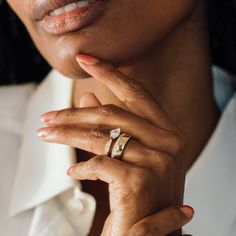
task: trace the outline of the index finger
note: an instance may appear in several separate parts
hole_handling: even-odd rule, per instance
[[[109,64],[100,61],[96,58],[87,55],[81,54],[76,57],[77,61],[82,68],[94,78],[105,84],[118,98],[120,100],[128,107],[130,111],[137,115],[142,117],[156,125],[165,129],[176,129],[176,126],[167,114],[141,82],[129,77],[116,68]]]

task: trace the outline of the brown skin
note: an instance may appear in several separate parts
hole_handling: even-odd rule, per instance
[[[178,207],[170,207],[163,210],[151,216],[145,218],[140,221],[136,224],[128,231],[126,235],[129,236],[163,236],[170,235],[169,234],[177,229],[181,228],[182,225],[183,227],[183,221],[185,224],[189,222],[193,215],[193,209],[192,209],[187,206],[184,206],[180,208]],[[184,235],[187,236],[192,236],[190,235]]]
[[[110,65],[96,61],[94,65],[94,59],[87,56],[79,56],[78,60],[81,67],[95,78],[108,87],[126,107],[126,110],[114,105],[109,105],[87,108],[67,109],[60,111],[49,112],[42,117],[46,127],[39,130],[38,134],[43,141],[65,144],[99,155],[85,162],[81,162],[69,170],[68,174],[76,179],[83,180],[100,180],[105,182],[109,185],[110,199],[110,206],[111,212],[107,219],[102,235],[125,236],[127,232],[136,222],[149,215],[169,205],[181,203],[184,181],[187,139],[185,135],[163,110],[148,91],[141,84],[129,77]],[[116,160],[106,156],[102,156],[104,153],[104,147],[109,138],[109,130],[113,129],[119,126],[123,132],[133,137],[129,142],[122,156],[122,161]],[[161,186],[168,186],[164,190]]]
[[[162,211],[155,214],[147,217],[141,220],[132,227],[126,234],[130,236],[155,236],[166,235],[180,228],[191,220],[194,212],[193,209],[187,206],[179,208],[180,207],[173,207],[167,208]],[[106,218],[109,213],[110,212],[106,212],[105,204],[109,202],[105,200],[106,194],[106,190],[104,190],[104,182],[99,181],[87,181],[83,186],[85,191],[89,192],[95,196],[97,201],[97,209],[94,223],[89,235],[98,235],[98,232],[101,232],[103,225],[101,225],[101,219]],[[100,101],[91,93],[86,93],[81,96],[80,101],[80,107],[84,108],[87,107],[95,107],[101,105]],[[82,155],[82,153],[79,153],[80,161],[87,161],[89,157],[94,155]]]
[[[189,148],[181,151],[186,153],[176,167],[185,166],[179,174],[179,181],[175,183],[180,187],[172,199],[160,199],[158,205],[154,204],[149,214],[156,208],[160,209],[169,204],[178,204],[182,198],[182,188],[184,181],[182,177],[198,156],[212,132],[217,121],[218,115],[212,92],[212,83],[205,25],[203,1],[199,0],[163,0],[155,1],[149,0],[144,3],[140,0],[118,1],[112,1],[108,11],[94,23],[79,32],[75,32],[62,36],[52,36],[42,30],[34,19],[31,9],[33,0],[25,0],[23,5],[21,0],[8,0],[10,4],[25,24],[38,47],[50,64],[65,75],[75,79],[87,76],[76,62],[75,58],[79,52],[93,55],[114,65],[119,65],[121,71],[133,78],[142,82],[158,103],[188,136]],[[78,99],[85,91],[91,91],[96,95],[102,104],[114,104],[126,109],[124,104],[103,84],[96,80],[75,80],[73,105],[79,106]],[[164,192],[169,190],[167,184],[157,186]],[[144,216],[137,214],[137,219]]]

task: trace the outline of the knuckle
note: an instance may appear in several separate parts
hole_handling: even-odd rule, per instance
[[[98,114],[102,115],[103,116],[110,116],[120,111],[122,111],[120,110],[122,109],[117,106],[113,104],[106,104],[108,105],[101,106],[97,108],[98,110]]]
[[[145,221],[142,222],[138,224],[134,227],[129,235],[130,236],[155,236],[153,235],[157,236],[161,236],[161,234],[158,228],[149,223]]]
[[[149,92],[141,82],[133,79],[127,79],[126,83],[124,83],[124,85],[128,91],[129,91],[136,96],[135,97],[135,98],[139,97],[141,98],[145,97],[146,98],[150,98],[151,96]]]
[[[163,153],[162,156],[160,163],[161,165],[161,171],[164,172],[160,174],[166,173],[170,173],[173,169],[175,167],[173,158],[170,155]]]
[[[132,175],[134,177],[130,179],[131,183],[130,184],[132,187],[132,191],[138,196],[140,195],[138,194],[145,192],[145,190],[149,185],[154,178],[152,172],[147,169],[143,168],[139,168],[141,169],[136,169]]]
[[[132,186],[132,181],[133,177],[131,173],[132,171],[132,166],[131,168],[129,167],[124,167],[122,171],[122,173],[117,181],[116,180],[118,188],[126,190],[126,188],[129,188],[130,191],[130,186]],[[129,176],[129,180],[127,180],[127,176]],[[113,160],[112,158],[109,159]]]
[[[126,82],[127,89],[128,89],[132,92],[138,93],[139,92],[143,91],[144,89],[144,85],[140,82],[136,80],[130,79],[129,78]]]
[[[102,138],[105,137],[105,133],[98,128],[93,128],[95,129],[92,129],[88,132],[87,133],[88,137],[93,140],[97,140]]]
[[[121,206],[129,206],[133,204],[134,199],[139,200],[141,195],[142,197],[147,192],[146,190],[148,187],[150,183],[150,177],[145,170],[133,170],[135,169],[128,170],[127,168],[127,175],[126,172],[123,172],[123,178],[122,178],[117,186],[117,190],[119,193],[117,196],[117,200]],[[127,176],[131,176],[128,178],[127,180]],[[130,196],[134,196],[132,198],[132,200]],[[152,179],[153,181],[153,176]]]
[[[64,109],[57,112],[56,113],[54,118],[52,119],[55,121],[67,121],[69,117],[70,118],[71,117],[74,111],[74,109],[72,108],[67,108],[69,109]]]
[[[104,156],[97,156],[93,158],[88,161],[87,162],[87,169],[92,172],[95,171],[97,172],[102,170],[102,169],[104,165],[108,160],[108,158]]]
[[[173,137],[173,143],[175,148],[176,154],[178,154],[182,152],[187,148],[188,144],[188,140],[186,135],[174,134]]]
[[[172,156],[174,157],[179,154],[186,150],[188,146],[188,139],[186,135],[180,134],[176,132],[172,131],[168,131],[163,134],[167,141],[168,145],[168,150],[166,152]]]
[[[130,199],[131,201],[130,194],[130,190],[129,188],[121,187],[123,188],[119,189],[119,194],[117,196],[117,204],[118,202],[119,206],[123,206],[123,207],[128,205],[129,207],[130,203]]]
[[[188,135],[182,132],[180,137],[181,139],[181,144],[183,149],[187,147],[188,147],[189,143],[189,137],[187,136]]]
[[[153,166],[154,168],[155,173],[159,173],[161,175],[168,173],[170,173],[175,166],[174,164],[174,160],[171,155],[165,152],[163,152],[155,150],[151,150],[149,156],[153,157],[154,160],[155,158],[155,162]]]

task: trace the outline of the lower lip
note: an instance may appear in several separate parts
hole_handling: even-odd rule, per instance
[[[95,2],[90,4],[86,7],[76,9],[70,12],[68,12],[55,16],[46,15],[42,21],[41,20],[40,24],[45,31],[52,34],[58,35],[63,34],[77,30],[79,30],[91,23],[94,20],[101,14],[104,9],[106,4],[107,4],[108,0],[98,0]]]

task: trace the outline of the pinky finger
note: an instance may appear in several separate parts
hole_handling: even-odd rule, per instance
[[[151,216],[147,217],[143,219],[137,223],[129,230],[128,235],[129,236],[165,236],[178,230],[186,224],[191,220],[194,214],[194,210],[191,207],[187,206],[177,207],[179,206],[175,206],[173,207],[169,207]]]

